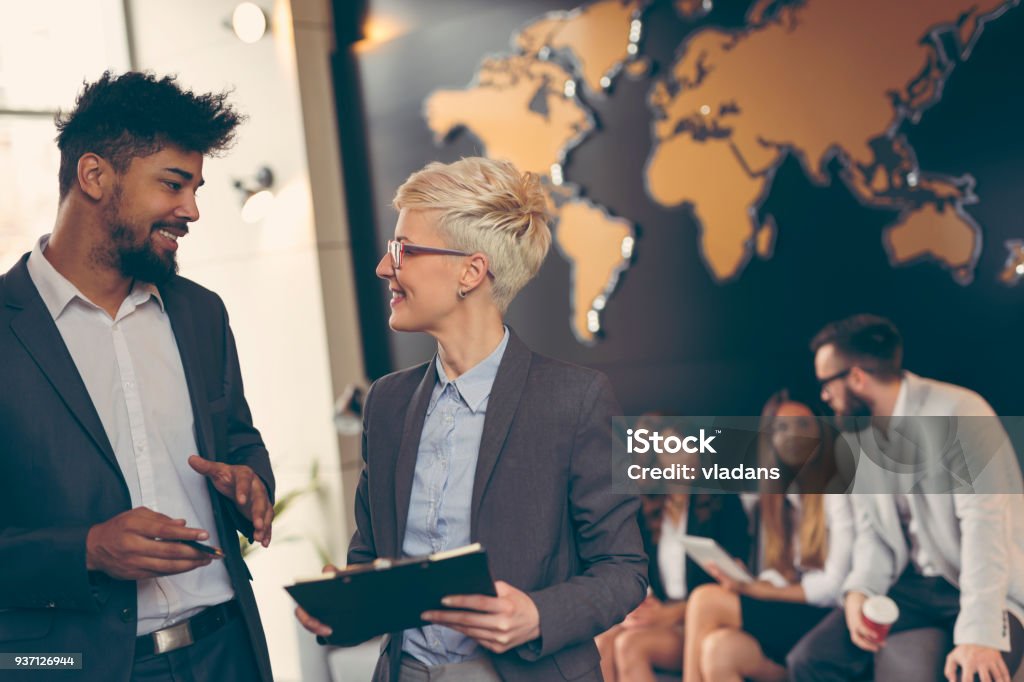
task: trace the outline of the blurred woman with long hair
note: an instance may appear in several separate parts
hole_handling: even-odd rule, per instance
[[[785,658],[790,649],[838,604],[840,587],[850,568],[854,538],[854,520],[851,504],[847,496],[821,494],[836,485],[836,467],[833,449],[836,434],[804,403],[791,400],[786,390],[770,397],[762,412],[758,458],[763,466],[778,466],[781,479],[766,482],[758,499],[761,574],[756,582],[738,583],[713,567],[710,571],[718,583],[699,588],[689,600],[683,661],[685,682],[754,680],[769,682],[785,680]]]

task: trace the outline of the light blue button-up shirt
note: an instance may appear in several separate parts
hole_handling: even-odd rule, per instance
[[[504,336],[495,350],[486,358],[454,381],[449,381],[439,358],[435,362],[437,378],[428,406],[419,444],[405,534],[402,547],[403,556],[418,556],[460,547],[470,543],[472,491],[488,401],[497,372],[508,343],[509,331],[505,328]],[[402,650],[429,666],[461,662],[475,657],[478,653],[478,643],[454,630],[443,626],[432,625],[404,631]]]

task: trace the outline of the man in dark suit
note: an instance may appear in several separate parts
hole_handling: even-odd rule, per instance
[[[203,156],[228,147],[240,118],[222,96],[184,91],[171,79],[129,72],[117,78],[107,74],[84,89],[73,111],[57,119],[61,157],[59,209],[53,233],[42,238],[0,281],[0,517],[0,653],[82,654],[80,679],[110,681],[271,680],[269,658],[247,571],[235,539],[238,530],[265,546],[270,543],[274,481],[267,453],[244,398],[235,346],[222,301],[213,293],[176,275],[175,249],[199,215],[194,192],[202,183]],[[64,679],[68,672],[4,671],[3,679]],[[201,550],[195,543],[222,548],[223,557]]]

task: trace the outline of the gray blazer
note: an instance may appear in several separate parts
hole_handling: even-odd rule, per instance
[[[1003,612],[1008,610],[1024,622],[1024,497],[1020,494],[965,493],[914,494],[908,500],[911,513],[919,525],[918,542],[947,581],[960,588],[960,612],[954,628],[954,644],[978,644],[1009,651],[1009,636]],[[853,568],[843,586],[843,592],[860,591],[869,594],[886,594],[911,560],[893,495],[889,494],[854,494],[853,499],[856,518],[856,534]],[[994,413],[980,396],[964,388],[907,374],[905,415],[993,417]],[[1021,489],[1021,472],[1004,434],[993,434],[997,421],[984,419],[986,440],[994,435],[1010,452],[989,461],[983,475],[1004,477],[1001,490]],[[962,439],[963,447],[970,450],[976,439]],[[935,447],[934,454],[941,455],[945,448]]]
[[[600,680],[599,656],[592,638],[623,619],[644,598],[647,585],[647,563],[637,523],[638,499],[611,492],[611,417],[619,412],[608,379],[598,372],[546,358],[530,351],[513,332],[496,376],[486,415],[471,501],[471,539],[487,548],[492,575],[528,593],[540,612],[541,638],[491,659],[504,680]],[[401,555],[419,441],[436,373],[433,362],[382,377],[371,386],[364,409],[363,456],[365,464],[356,493],[355,512],[357,529],[349,546],[348,563],[363,563]],[[399,631],[385,638],[373,680],[398,680],[402,638]]]

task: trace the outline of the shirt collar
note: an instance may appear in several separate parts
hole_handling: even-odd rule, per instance
[[[892,417],[900,417],[905,416],[907,411],[908,391],[908,382],[905,374],[901,381],[900,389],[894,407]]]
[[[27,266],[31,278],[53,320],[57,320],[72,300],[78,298],[90,305],[95,306],[78,288],[60,273],[44,255],[50,234],[42,236],[36,243],[28,259]],[[135,281],[129,295],[136,308],[152,296],[163,310],[164,305],[158,289],[154,284]]]
[[[136,305],[140,305],[151,297],[155,300],[163,312],[164,308],[164,303],[158,287],[151,283],[143,282],[136,280],[133,285],[130,295],[135,299]]]
[[[437,375],[437,384],[440,390],[435,390],[428,405],[427,414],[431,414],[441,396],[449,384],[453,384],[459,394],[473,413],[477,413],[490,394],[496,375],[509,340],[509,330],[505,326],[503,338],[494,351],[483,360],[453,381],[449,380],[445,372],[439,356],[435,358],[435,367]]]

